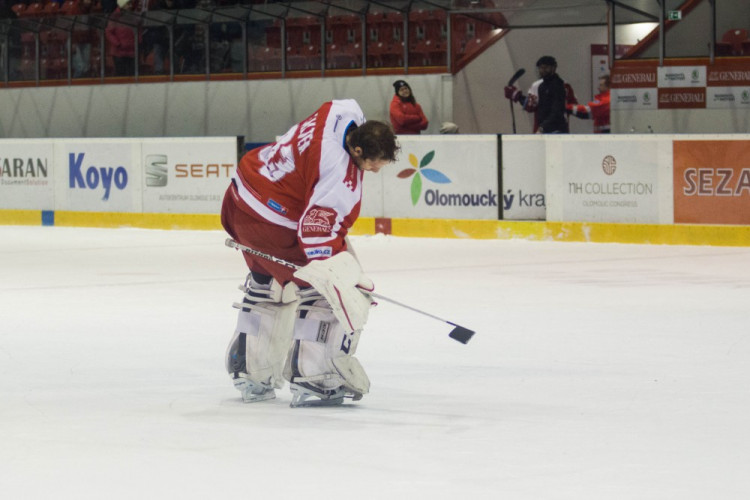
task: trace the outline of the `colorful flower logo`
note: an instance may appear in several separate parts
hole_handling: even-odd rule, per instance
[[[411,187],[411,196],[413,205],[416,206],[422,191],[422,176],[432,182],[440,184],[446,184],[452,182],[447,176],[437,170],[430,168],[425,168],[433,159],[435,155],[435,150],[428,152],[419,162],[414,154],[409,154],[409,162],[415,168],[408,168],[403,170],[396,175],[403,179],[413,176]]]

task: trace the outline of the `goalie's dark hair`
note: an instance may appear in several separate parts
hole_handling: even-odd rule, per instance
[[[395,135],[390,125],[383,122],[372,120],[348,131],[347,135],[348,143],[351,148],[358,147],[362,148],[362,158],[375,160],[382,159],[390,161],[395,161],[400,148]]]

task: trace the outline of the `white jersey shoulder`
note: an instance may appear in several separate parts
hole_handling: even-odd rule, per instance
[[[344,148],[344,135],[347,129],[353,124],[359,126],[365,122],[364,114],[359,105],[354,99],[349,99],[345,100],[333,100],[326,122],[324,139],[333,140]]]
[[[533,82],[529,89],[527,93],[531,95],[534,95],[538,97],[539,93],[539,88],[541,84],[543,81],[543,79],[540,79],[534,82]]]

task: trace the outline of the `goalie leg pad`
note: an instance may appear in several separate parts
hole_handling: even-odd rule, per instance
[[[306,398],[316,396],[321,401],[342,400],[345,395],[358,400],[369,391],[370,381],[359,361],[353,356],[356,351],[361,331],[348,332],[343,328],[326,301],[311,288],[300,293],[304,296],[294,328],[294,341],[290,350],[284,370],[284,376],[292,386],[293,396],[292,406],[307,406]]]
[[[239,310],[237,325],[226,354],[226,367],[234,382],[235,387],[242,393],[243,400],[248,402],[275,398],[274,388],[281,388],[283,384],[283,368],[287,350],[292,338],[296,310],[297,306],[296,285],[290,283],[283,287],[276,281],[261,275],[250,273],[244,285],[239,288],[245,292],[242,304],[233,304]]]

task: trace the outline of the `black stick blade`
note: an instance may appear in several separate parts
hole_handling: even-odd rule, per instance
[[[468,329],[456,324],[448,322],[448,323],[456,327],[449,333],[449,337],[463,344],[467,344],[472,337],[476,332]]]
[[[521,68],[522,69],[517,70],[510,80],[508,84],[508,86],[512,86],[519,78],[525,74],[525,69]]]

